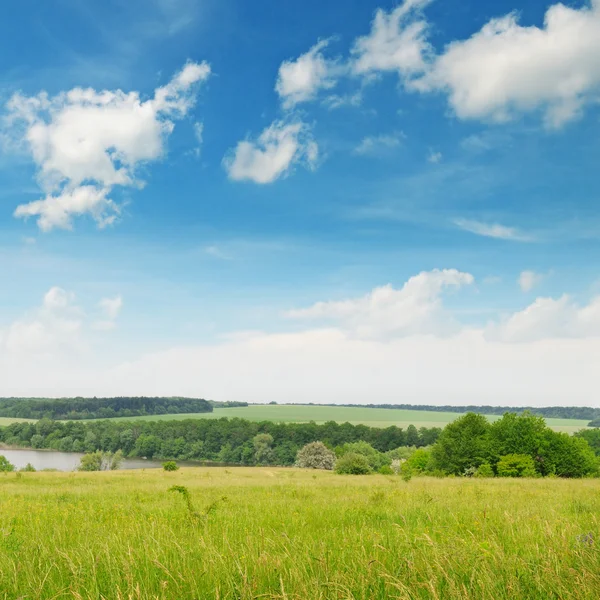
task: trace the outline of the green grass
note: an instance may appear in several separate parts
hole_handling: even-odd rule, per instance
[[[600,595],[600,480],[487,480],[415,478],[406,484],[398,477],[371,476],[357,477],[289,469],[263,468],[214,469],[184,468],[177,472],[35,473],[0,475],[0,598],[103,600],[193,599],[382,600],[386,599],[499,600],[597,599]],[[182,494],[166,491],[175,484],[189,489],[192,508],[199,516],[191,517]]]
[[[412,423],[417,427],[442,427],[461,416],[461,413],[427,411],[371,408],[330,406],[264,405],[255,405],[247,407],[216,408],[213,413],[158,415],[122,418],[124,420],[166,420],[190,418],[207,418],[238,417],[254,421],[305,422],[313,420],[319,424],[327,421],[348,422],[355,424],[363,424],[374,427],[387,427],[393,425],[405,428]],[[560,419],[546,419],[547,424],[555,430],[573,432],[587,426],[588,420]],[[498,419],[498,416],[488,416],[491,421]]]

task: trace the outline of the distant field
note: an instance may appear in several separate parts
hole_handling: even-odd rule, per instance
[[[33,422],[31,419],[15,418],[4,417],[0,417],[0,426],[4,426],[9,425],[16,422]]]
[[[255,405],[255,406],[215,409],[213,413],[184,414],[121,418],[118,420],[168,420],[194,418],[205,418],[216,419],[224,417],[237,417],[253,421],[298,422],[314,421],[321,424],[327,421],[347,422],[375,427],[387,427],[394,425],[404,428],[411,424],[417,427],[442,427],[461,416],[461,413],[409,410],[351,407],[282,405]],[[573,432],[587,426],[588,420],[562,419],[546,419],[548,426],[558,431]],[[490,421],[497,420],[499,416],[488,416]]]
[[[173,474],[158,470],[87,473],[3,473],[0,519],[0,599],[158,600],[189,599],[218,600],[559,600],[597,600],[600,596],[600,553],[597,548],[600,480],[415,478],[407,483],[397,476],[341,476],[329,472],[274,468],[184,468]],[[182,493],[189,492],[189,509]]]

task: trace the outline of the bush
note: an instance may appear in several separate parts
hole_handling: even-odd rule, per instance
[[[413,452],[406,462],[407,465],[409,465],[412,471],[419,474],[430,470],[432,461],[431,451],[421,448]]]
[[[490,478],[494,477],[494,471],[489,463],[485,462],[486,463],[481,464],[478,468],[474,474],[475,477],[480,478]]]
[[[370,474],[372,470],[369,464],[367,457],[361,454],[351,453],[347,453],[337,460],[335,467],[335,472],[339,474],[348,474],[357,475]]]
[[[362,455],[367,459],[368,463],[372,470],[377,470],[384,465],[390,465],[392,458],[378,451],[366,441],[356,441],[358,442],[347,443],[336,448],[336,453],[339,458],[347,454],[357,454]]]
[[[36,470],[34,466],[30,463],[27,463],[25,467],[21,468],[20,471],[27,472],[35,472]]]
[[[12,472],[15,470],[15,466],[7,460],[5,456],[1,455],[0,456],[0,472]]]
[[[167,461],[163,463],[163,469],[170,472],[177,471],[179,468],[175,461]]]
[[[395,475],[394,471],[391,466],[388,465],[384,465],[379,468],[378,472],[381,474],[386,475]]]
[[[84,454],[80,461],[80,464],[78,468],[79,471],[94,471],[115,470],[119,468],[123,460],[123,456],[120,450],[115,453],[99,451]]]
[[[328,470],[333,470],[335,465],[335,454],[330,450],[321,442],[317,441],[306,445],[297,452],[295,466],[301,468],[323,469]]]
[[[535,464],[531,456],[522,454],[510,454],[501,457],[497,465],[497,472],[499,477],[534,477],[538,474],[535,469]]]

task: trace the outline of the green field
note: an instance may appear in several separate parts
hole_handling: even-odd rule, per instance
[[[0,598],[7,600],[62,599],[92,600],[202,599],[375,600],[383,599],[500,600],[597,599],[600,595],[600,555],[598,551],[600,480],[494,480],[414,478],[407,483],[397,476],[341,476],[328,472],[270,468],[188,469],[172,473],[153,471],[82,473],[13,473],[0,475]],[[167,491],[174,485],[188,487],[195,516],[188,511],[182,494]]]
[[[417,427],[441,427],[461,416],[463,413],[352,407],[290,405],[252,405],[247,407],[217,408],[211,413],[161,415],[121,418],[123,420],[165,420],[191,418],[208,418],[237,417],[254,421],[299,422],[314,421],[321,424],[327,421],[348,422],[355,424],[363,424],[374,427],[386,427],[394,425],[404,428],[411,424]],[[548,426],[559,431],[574,432],[587,426],[588,420],[560,419],[546,419]],[[498,420],[499,416],[488,416],[491,421]]]
[[[0,426],[6,426],[16,422],[32,422],[34,421],[30,419],[14,418],[4,417],[0,417]]]

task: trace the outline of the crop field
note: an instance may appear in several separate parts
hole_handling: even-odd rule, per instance
[[[416,477],[407,483],[397,476],[341,476],[328,472],[270,468],[185,468],[173,473],[151,471],[83,473],[12,473],[0,475],[0,599],[40,599],[216,599],[360,600],[389,599],[492,600],[597,599],[600,595],[600,480],[437,479]]]
[[[144,417],[129,417],[124,419],[166,420],[190,418],[208,418],[237,417],[254,421],[297,422],[313,421],[323,423],[328,421],[347,422],[375,427],[387,427],[394,425],[405,428],[412,423],[417,427],[442,427],[464,414],[462,413],[372,408],[332,406],[282,405],[252,405],[247,407],[217,408],[211,413],[156,415]],[[551,419],[546,419],[548,426],[558,431],[575,432],[587,426],[588,420],[562,419]],[[500,416],[487,416],[490,421],[497,420]]]

